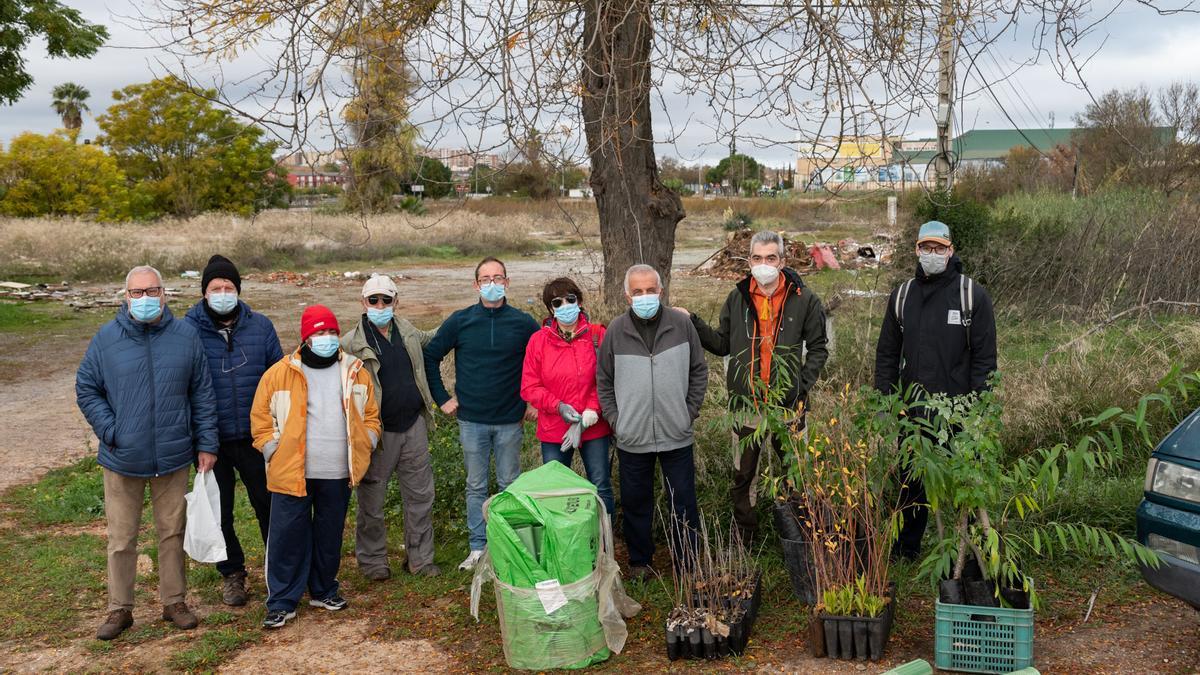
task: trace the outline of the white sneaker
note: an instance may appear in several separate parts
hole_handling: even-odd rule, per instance
[[[472,550],[466,559],[459,565],[458,569],[462,571],[470,571],[474,569],[477,564],[483,557],[484,551],[480,550]]]

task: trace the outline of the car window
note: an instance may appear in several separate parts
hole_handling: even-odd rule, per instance
[[[1200,409],[1197,409],[1168,435],[1159,446],[1158,451],[1181,457],[1200,461]]]

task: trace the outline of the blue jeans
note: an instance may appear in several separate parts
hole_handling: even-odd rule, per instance
[[[521,422],[509,424],[491,425],[459,420],[460,439],[462,446],[467,474],[466,483],[466,505],[470,547],[472,551],[483,550],[486,544],[486,530],[482,512],[483,504],[489,496],[489,466],[494,455],[496,478],[501,492],[520,475],[520,453],[523,440],[523,427]]]
[[[615,514],[615,510],[611,479],[611,466],[609,454],[610,436],[604,436],[583,442],[579,452],[589,481],[595,485],[611,519]],[[556,460],[570,468],[572,464],[574,450],[562,452],[560,443],[541,442],[541,449],[543,464]]]

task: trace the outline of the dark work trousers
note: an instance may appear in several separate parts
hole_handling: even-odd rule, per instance
[[[929,520],[929,510],[926,493],[922,481],[912,476],[909,468],[905,465],[899,473],[900,487],[898,501],[902,517],[902,523],[895,546],[898,554],[910,560],[915,560],[920,556],[922,540]]]
[[[736,464],[730,493],[734,511],[734,518],[741,533],[742,542],[749,543],[756,533],[759,525],[753,497],[762,447],[768,443],[773,446],[776,456],[782,463],[783,457],[781,445],[777,437],[771,436],[758,442],[742,441],[754,432],[754,428],[744,427],[736,433],[741,452],[740,464]]]
[[[630,566],[651,566],[655,549],[653,531],[655,503],[654,487],[656,482],[655,462],[659,463],[672,512],[666,520],[674,536],[676,550],[683,550],[684,545],[695,547],[699,520],[695,484],[694,447],[689,446],[665,452],[633,453],[618,449],[624,539],[628,549]],[[689,536],[686,545],[681,538],[684,531]],[[670,526],[674,519],[681,519],[681,524]]]
[[[212,471],[220,492],[220,521],[228,558],[216,564],[217,569],[223,576],[245,572],[245,555],[235,530],[234,505],[237,473],[245,487],[256,518],[262,539],[265,545],[269,528],[271,498],[266,486],[265,462],[261,453],[253,447],[250,439],[222,442],[219,447],[218,457]]]
[[[267,609],[293,611],[306,589],[313,600],[324,600],[338,592],[337,574],[340,566],[344,528],[351,492],[348,479],[307,479],[305,498],[271,492],[271,526],[267,542],[266,575],[268,590]]]

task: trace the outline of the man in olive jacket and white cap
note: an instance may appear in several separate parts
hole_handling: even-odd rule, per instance
[[[342,337],[342,349],[362,360],[373,379],[383,430],[380,441],[372,453],[369,469],[358,487],[356,555],[360,570],[369,579],[381,581],[391,577],[387,553],[387,527],[383,513],[389,479],[395,473],[399,484],[404,510],[404,534],[408,572],[424,576],[437,576],[441,571],[434,562],[434,543],[431,517],[434,499],[434,481],[428,442],[428,432],[432,424],[431,410],[434,405],[426,379],[423,349],[435,332],[418,330],[408,321],[395,315],[398,294],[396,284],[387,275],[374,275],[364,283],[361,293],[363,313],[359,322]]]

